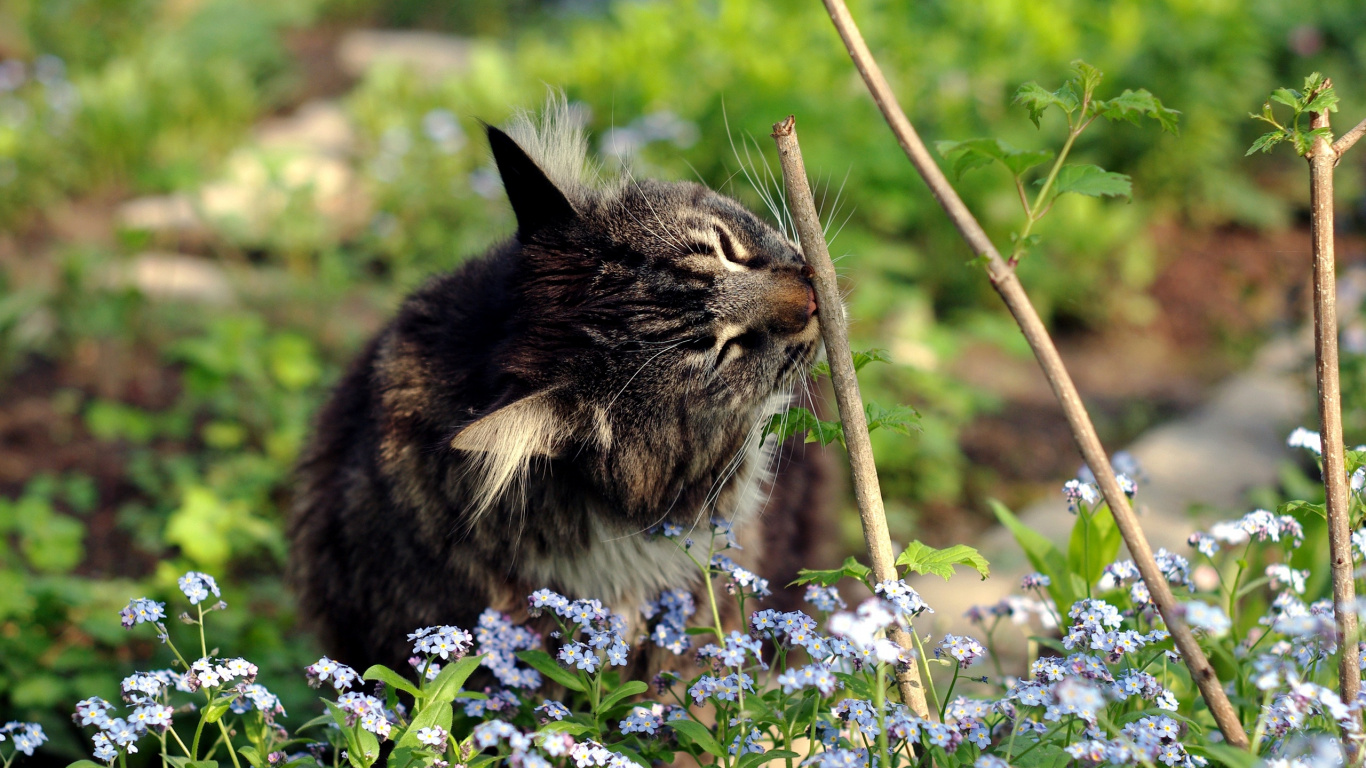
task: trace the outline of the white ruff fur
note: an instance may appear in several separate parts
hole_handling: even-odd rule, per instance
[[[644,532],[611,530],[599,521],[613,517],[605,511],[595,519],[593,542],[587,549],[565,556],[559,556],[528,564],[528,576],[532,583],[558,585],[570,598],[598,598],[610,609],[626,618],[632,626],[638,621],[641,606],[668,588],[690,588],[701,580],[698,568],[672,540],[648,537]],[[726,508],[696,510],[696,529],[688,534],[703,548],[710,533],[709,518],[713,513],[731,521],[737,536],[757,518],[765,501],[772,478],[772,457],[778,443],[776,436],[769,435],[765,440],[750,439],[739,467],[730,481],[730,494]],[[774,395],[765,405],[764,414],[782,412],[791,398],[785,395]],[[743,566],[753,568],[751,563],[746,551],[731,555]],[[705,557],[705,550],[693,556]]]

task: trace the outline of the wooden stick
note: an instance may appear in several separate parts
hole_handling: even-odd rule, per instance
[[[1341,418],[1334,239],[1333,174],[1339,157],[1334,145],[1320,137],[1308,156],[1311,185],[1311,234],[1313,253],[1315,351],[1323,481],[1325,489],[1336,629],[1339,648],[1339,695],[1344,702],[1356,701],[1361,679],[1358,619],[1356,615],[1349,500]],[[1329,113],[1311,113],[1312,129],[1330,129]],[[1344,743],[1350,745],[1356,742],[1344,731]],[[1324,80],[1324,88],[1331,87],[1330,81]]]
[[[1093,475],[1141,575],[1179,651],[1227,743],[1242,749],[1248,749],[1248,737],[1211,665],[1179,612],[1168,582],[1154,560],[1152,550],[1120,486],[1079,395],[1047,331],[1012,268],[1007,264],[936,164],[897,101],[842,0],[823,0],[831,19],[873,97],[903,149],[974,253],[985,258],[988,277],[1015,319],[1035,355],[1065,415],[1078,449]]]
[[[870,442],[868,426],[848,340],[848,327],[834,269],[807,178],[795,130],[795,118],[790,116],[783,122],[775,125],[772,136],[777,144],[792,217],[808,264],[812,267],[822,333],[851,467],[851,476],[875,583],[899,579]],[[897,679],[903,702],[919,717],[928,719],[930,715],[917,663],[913,661],[898,672]],[[890,637],[903,648],[913,652],[912,639],[908,633],[894,626]]]

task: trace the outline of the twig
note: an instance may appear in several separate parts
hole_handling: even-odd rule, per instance
[[[1334,163],[1338,162],[1342,154],[1351,148],[1364,135],[1366,135],[1366,120],[1363,120],[1351,130],[1345,133],[1334,142],[1331,148],[1335,156]]]
[[[1309,154],[1311,189],[1311,233],[1313,252],[1315,352],[1321,437],[1322,472],[1325,492],[1337,638],[1340,651],[1339,663],[1340,695],[1343,701],[1355,701],[1360,687],[1360,657],[1353,571],[1350,518],[1341,415],[1335,284],[1333,176],[1338,154],[1326,139],[1319,138]],[[1330,123],[1327,111],[1311,114],[1311,128],[1329,129]],[[1344,733],[1344,743],[1351,745],[1355,743],[1348,733]],[[1325,79],[1324,88],[1331,86]]]
[[[795,131],[795,119],[790,115],[785,121],[774,126],[773,137],[777,145],[791,212],[807,262],[812,268],[820,316],[820,323],[850,461],[852,481],[875,582],[883,582],[898,578],[864,410],[848,340],[848,329],[834,269],[810,189]],[[897,679],[903,702],[920,718],[930,717],[918,665],[912,662],[897,673]],[[912,637],[894,626],[891,638],[904,649],[912,651]]]
[[[1227,743],[1247,750],[1248,738],[1211,665],[1179,612],[1169,585],[1155,561],[1150,547],[1117,480],[1079,395],[1047,331],[1017,277],[953,189],[919,137],[892,92],[842,0],[822,0],[858,70],[905,153],[975,254],[985,259],[989,278],[1018,324],[1062,408],[1079,451],[1092,472],[1133,559],[1179,651]]]

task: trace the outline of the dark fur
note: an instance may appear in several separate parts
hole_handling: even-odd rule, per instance
[[[490,140],[520,225],[517,238],[434,280],[408,298],[395,318],[364,350],[317,417],[315,435],[299,469],[300,491],[291,523],[293,577],[304,615],[318,627],[328,653],[351,665],[400,664],[407,655],[406,632],[443,623],[471,628],[486,606],[522,615],[528,593],[545,586],[575,597],[597,597],[625,616],[650,597],[612,562],[592,562],[607,546],[630,548],[654,525],[669,519],[705,534],[707,515],[732,516],[740,500],[737,478],[755,467],[735,463],[765,417],[761,404],[775,391],[802,385],[816,349],[808,271],[793,245],[733,201],[696,184],[649,182],[607,189],[575,188],[551,180],[510,137],[490,128]],[[782,446],[774,456],[777,473],[760,516],[742,532],[748,564],[783,586],[827,544],[828,464],[817,448],[796,443]],[[485,466],[487,435],[523,422],[545,428],[524,473],[481,512]],[[729,234],[719,245],[730,254],[746,253],[744,269],[728,268],[719,254],[687,233],[709,231],[718,220]],[[573,584],[604,580],[617,594],[576,594]],[[717,335],[737,326],[744,331],[726,344]],[[555,573],[586,574],[557,581]]]

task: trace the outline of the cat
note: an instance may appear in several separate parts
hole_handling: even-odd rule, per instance
[[[745,547],[734,559],[784,585],[796,575],[796,566],[818,564],[829,541],[830,465],[822,452],[795,439],[780,445],[762,429],[805,386],[821,340],[810,271],[796,245],[733,200],[696,183],[598,179],[587,161],[587,138],[562,100],[541,113],[517,117],[507,130],[486,126],[487,139],[518,225],[515,237],[418,289],[362,352],[321,410],[297,472],[299,490],[290,521],[291,575],[305,620],[315,625],[330,656],[361,669],[372,663],[402,664],[409,654],[407,632],[442,623],[471,629],[486,607],[525,617],[527,594],[546,587],[572,598],[596,598],[633,623],[646,603],[667,588],[705,589],[695,566],[673,542],[647,533],[664,522],[676,523],[704,540],[712,517],[729,521]]]

